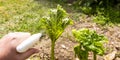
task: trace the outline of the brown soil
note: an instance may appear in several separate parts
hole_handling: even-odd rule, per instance
[[[56,60],[76,60],[75,57],[75,55],[73,49],[76,44],[77,46],[77,42],[75,42],[74,37],[72,35],[71,30],[74,29],[88,28],[96,31],[100,34],[104,34],[107,38],[108,36],[109,41],[106,45],[105,43],[105,47],[107,48],[105,54],[105,55],[110,53],[115,50],[117,50],[118,54],[117,52],[115,59],[113,60],[119,60],[120,58],[120,26],[104,27],[95,23],[93,23],[90,17],[86,16],[83,18],[85,19],[81,18],[84,20],[76,21],[75,22],[72,26],[68,26],[65,31],[60,38],[56,41],[55,52],[55,56]],[[50,52],[51,42],[49,38],[47,37],[49,36],[44,36],[40,42],[39,45],[35,46],[40,49],[40,53],[36,56],[39,56],[41,60],[50,60]],[[104,56],[98,56],[97,60],[104,60],[103,57]],[[90,53],[89,58],[89,60],[93,60],[92,57],[92,53]]]

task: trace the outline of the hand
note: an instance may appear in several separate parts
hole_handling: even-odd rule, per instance
[[[24,60],[30,56],[35,53],[38,53],[40,51],[34,48],[29,49],[29,50],[24,53],[19,53],[16,51],[16,47],[24,40],[28,38],[30,35],[30,33],[18,32],[14,32],[16,33],[10,33],[6,35],[2,38],[0,40],[0,60]]]

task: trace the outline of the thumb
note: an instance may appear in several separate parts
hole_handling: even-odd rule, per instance
[[[21,57],[23,60],[26,59],[32,55],[39,52],[39,50],[34,48],[32,48],[30,49],[21,55]]]

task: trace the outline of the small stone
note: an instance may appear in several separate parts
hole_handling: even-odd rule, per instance
[[[118,36],[119,40],[120,38],[120,33]]]
[[[109,54],[104,56],[104,60],[113,60],[114,59],[117,52],[118,51],[112,51],[114,52],[110,53]]]
[[[62,48],[66,48],[66,46],[62,44],[61,46]]]
[[[79,58],[74,59],[77,60],[79,60]]]
[[[25,59],[28,60],[32,60],[30,59]]]
[[[120,60],[120,58],[117,57],[115,60]]]
[[[67,47],[63,44],[60,46],[64,49],[68,49],[68,47]]]

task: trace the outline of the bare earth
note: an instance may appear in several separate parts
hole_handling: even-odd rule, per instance
[[[115,55],[114,60],[120,60],[120,26],[106,27],[104,27],[95,23],[93,23],[90,17],[86,16],[83,18],[81,17],[79,18],[83,20],[78,21],[74,21],[76,22],[72,25],[67,27],[66,29],[60,38],[56,41],[55,52],[55,56],[56,60],[76,60],[76,59],[73,49],[76,44],[77,46],[77,42],[75,42],[74,37],[72,35],[71,30],[74,29],[88,28],[96,31],[100,34],[104,34],[109,40],[109,41],[106,45],[105,43],[106,51],[104,56],[99,56],[98,55],[97,60],[104,60],[103,57],[108,54],[114,51],[118,51],[117,52]],[[39,56],[41,60],[50,60],[50,52],[51,42],[48,36],[44,36],[40,42],[36,47],[40,49],[40,53],[34,56],[35,58],[35,56]],[[90,51],[89,60],[93,60],[92,58],[92,54]]]

